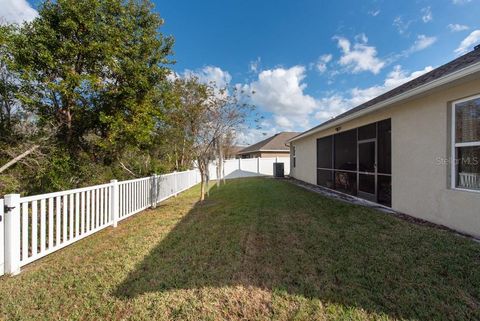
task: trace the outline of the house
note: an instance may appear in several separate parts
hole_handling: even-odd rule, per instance
[[[299,180],[349,194],[388,206],[397,211],[472,235],[480,237],[480,45],[474,50],[425,74],[290,139],[291,157],[291,176]]]
[[[248,146],[241,150],[237,152],[237,158],[248,158],[285,157],[289,157],[290,151],[288,144],[288,140],[299,134],[298,132],[282,132],[270,137],[255,144]]]

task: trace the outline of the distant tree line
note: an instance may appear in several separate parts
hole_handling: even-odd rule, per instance
[[[27,194],[42,193],[107,182],[111,178],[126,179],[191,168],[195,163],[202,171],[202,179],[209,180],[205,165],[214,158],[222,159],[222,150],[233,143],[235,131],[245,120],[252,108],[244,99],[245,94],[233,88],[218,88],[213,84],[200,83],[195,77],[175,77],[171,70],[174,39],[161,33],[164,21],[152,9],[150,1],[132,0],[47,0],[39,7],[39,16],[31,22],[20,25],[0,25],[0,195],[12,192]]]

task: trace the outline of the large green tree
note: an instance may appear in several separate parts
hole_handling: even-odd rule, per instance
[[[38,18],[22,27],[16,38],[14,55],[17,69],[20,73],[23,85],[21,98],[23,106],[38,115],[39,124],[48,124],[56,129],[58,142],[62,144],[74,155],[83,150],[96,150],[98,155],[105,155],[105,160],[118,156],[127,145],[144,144],[150,142],[159,112],[158,106],[153,103],[154,92],[160,88],[165,79],[173,42],[172,37],[164,37],[159,31],[163,23],[158,14],[152,12],[152,5],[149,1],[123,0],[48,0],[41,5]]]
[[[163,21],[148,0],[47,0],[39,6],[39,16],[31,22],[16,26],[0,26],[0,194],[7,192],[37,193],[101,183],[109,179],[148,175],[154,171],[166,171],[173,167],[163,163],[165,156],[151,152],[166,110],[158,99],[169,84],[166,78],[172,53],[173,37],[164,37],[161,32]]]

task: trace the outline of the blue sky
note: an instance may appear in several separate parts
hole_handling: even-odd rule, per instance
[[[480,42],[480,0],[348,1],[222,0],[155,0],[155,9],[166,20],[162,32],[176,38],[173,69],[179,74],[197,73],[201,79],[217,81],[221,85],[228,83],[256,91],[251,99],[264,118],[261,129],[247,128],[239,135],[239,143],[251,143],[264,135],[286,130],[302,131],[397,86],[470,50]],[[35,9],[36,1],[14,0],[0,0],[0,9],[12,19],[29,19],[28,3]],[[15,10],[3,9],[22,6],[23,17],[15,17]]]

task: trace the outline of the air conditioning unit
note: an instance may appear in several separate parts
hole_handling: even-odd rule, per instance
[[[273,163],[273,176],[277,178],[283,178],[284,176],[284,163],[280,163],[277,162]]]

